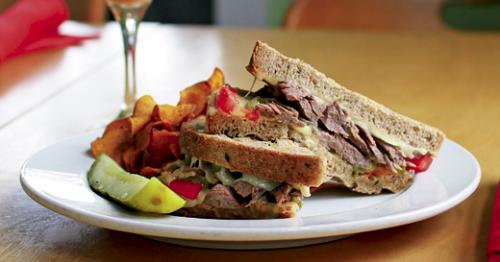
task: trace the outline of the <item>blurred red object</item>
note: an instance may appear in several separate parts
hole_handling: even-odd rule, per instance
[[[489,262],[500,261],[500,183],[499,183],[493,208],[492,209],[491,224],[489,234],[489,238],[487,248],[487,256]]]
[[[60,24],[69,18],[68,8],[64,0],[44,0],[43,3],[39,0],[19,0],[0,15],[0,35],[2,39],[0,42],[0,63],[9,58],[31,52],[79,44],[84,40],[97,37],[96,35],[81,37],[63,35],[59,34],[58,29]]]

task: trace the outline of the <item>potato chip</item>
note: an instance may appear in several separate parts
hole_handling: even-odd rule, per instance
[[[150,122],[142,129],[135,135],[135,143],[134,147],[136,151],[141,152],[145,151],[147,148],[150,142],[151,134],[151,130],[156,126],[160,124],[159,122]]]
[[[169,147],[171,151],[175,158],[176,159],[180,159],[181,156],[180,145],[177,141],[177,143],[173,143],[169,145]]]
[[[145,155],[147,152],[149,157],[151,155],[146,151],[151,143],[151,138],[153,130],[157,130],[174,131],[173,127],[169,123],[161,121],[147,123],[145,127],[137,132],[134,137],[134,144],[129,147],[123,154],[123,167],[130,172],[139,172],[143,166],[150,164],[150,158],[145,159]]]
[[[130,123],[131,131],[132,136],[136,134],[143,128],[151,121],[151,115],[143,115],[139,116],[135,116],[126,118]]]
[[[167,161],[176,159],[176,157],[172,151],[170,147],[173,144],[179,144],[179,131],[173,131],[163,130],[151,129],[151,135],[150,142],[148,146],[148,151],[151,156],[150,162],[148,166],[155,167],[160,167]]]
[[[161,169],[159,168],[154,168],[147,166],[145,167],[143,167],[140,171],[140,175],[150,178],[151,177],[157,176],[161,173]]]
[[[207,81],[203,81],[205,82],[200,82],[181,91],[180,98],[178,105],[191,104],[195,106],[193,110],[193,118],[205,112],[207,106],[208,98],[212,91],[210,86]]]
[[[208,83],[210,87],[212,92],[218,91],[225,83],[225,78],[223,73],[220,69],[216,67],[214,70],[213,74],[211,76],[208,80]]]
[[[129,120],[127,118],[123,119],[119,119],[112,122],[107,126],[102,137],[95,140],[91,144],[92,153],[94,157],[98,157],[101,153],[105,153],[111,157],[115,161],[120,165],[123,163],[122,159],[122,155],[133,142],[131,132],[131,128]]]
[[[175,106],[168,105],[164,105],[156,106],[153,111],[152,116],[153,120],[158,121],[162,121],[168,123],[172,126],[179,126],[182,122],[190,117],[193,113],[195,105],[189,104],[183,104]]]
[[[143,154],[143,150],[138,150],[134,147],[129,147],[124,153],[122,157],[123,163],[123,167],[129,172],[133,173],[137,173],[142,165],[142,162],[140,162],[141,158]]]
[[[183,90],[181,93],[180,98],[178,105],[186,104],[190,104],[195,105],[195,109],[193,110],[193,114],[192,118],[194,118],[201,114],[205,112],[207,106],[208,98],[212,92],[216,91],[221,88],[225,84],[225,80],[224,76],[222,72],[219,68],[216,68],[210,78],[206,81],[200,82]]]
[[[134,109],[132,116],[127,118],[130,122],[132,135],[134,135],[141,129],[151,120],[151,116],[153,111],[157,104],[151,96],[145,95],[138,99],[135,104]]]
[[[154,108],[157,104],[154,99],[150,96],[149,95],[145,95],[138,99],[135,104],[132,116],[135,117],[142,116],[151,115],[152,112]]]

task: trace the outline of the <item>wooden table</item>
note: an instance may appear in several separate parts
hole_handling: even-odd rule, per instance
[[[138,74],[141,94],[153,94],[157,101],[164,103],[176,103],[178,91],[188,85],[208,77],[214,66],[221,66],[231,84],[248,88],[252,79],[244,69],[255,41],[260,38],[291,56],[300,57],[345,85],[405,114],[441,128],[450,138],[466,147],[477,157],[482,166],[483,176],[478,190],[465,202],[443,214],[421,222],[395,228],[360,234],[340,241],[307,247],[269,251],[235,252],[197,249],[159,243],[135,235],[111,231],[77,222],[46,209],[31,200],[22,190],[19,183],[19,169],[24,160],[41,148],[100,126],[115,116],[122,97],[122,69],[121,46],[118,28],[114,24],[104,27],[101,39],[87,42],[83,46],[29,55],[8,61],[0,67],[0,235],[0,261],[31,261],[36,260],[85,261],[89,260],[116,261],[247,261],[351,261],[480,261],[485,259],[485,250],[492,203],[500,174],[500,84],[500,34],[491,34],[447,32],[437,34],[338,32],[303,32],[144,24],[141,29],[138,52]]]

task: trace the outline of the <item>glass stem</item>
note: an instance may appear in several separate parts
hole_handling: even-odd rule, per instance
[[[136,81],[135,62],[135,57],[137,37],[137,33],[140,21],[139,17],[135,14],[131,13],[127,13],[125,19],[122,19],[120,23],[122,34],[124,46],[125,70],[125,85],[124,104],[122,110],[122,114],[127,115],[131,113],[133,109],[136,100],[137,90]]]

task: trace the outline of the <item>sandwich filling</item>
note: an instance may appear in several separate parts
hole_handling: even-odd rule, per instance
[[[390,175],[412,175],[424,171],[430,166],[432,159],[431,155],[416,150],[408,153],[401,148],[373,135],[361,126],[356,124],[338,102],[327,104],[317,98],[307,89],[296,86],[286,82],[279,82],[276,87],[268,86],[249,96],[237,93],[238,91],[227,85],[209,99],[208,117],[215,119],[215,114],[224,114],[232,116],[245,118],[254,123],[253,131],[242,134],[229,128],[222,130],[211,129],[209,120],[209,132],[222,132],[229,136],[247,135],[256,137],[257,139],[272,140],[285,136],[308,146],[320,144],[354,167],[353,175],[369,175],[373,176]],[[261,132],[267,126],[271,126],[271,131]],[[259,124],[263,128],[258,128]],[[272,125],[268,123],[277,123]]]
[[[185,216],[231,218],[261,218],[294,217],[302,205],[303,197],[309,196],[309,188],[305,186],[287,184],[264,179],[237,172],[232,172],[225,168],[189,156],[184,159],[170,163],[164,167],[159,179],[187,201],[185,207],[176,213]]]

